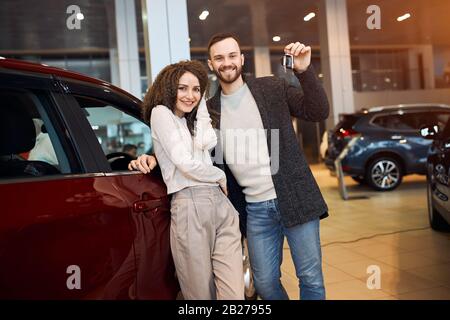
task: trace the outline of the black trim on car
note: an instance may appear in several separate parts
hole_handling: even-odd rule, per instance
[[[89,97],[105,101],[117,107],[118,107],[141,120],[142,120],[141,113],[141,102],[138,98],[134,99],[119,92],[114,91],[112,88],[106,86],[96,85],[75,80],[72,79],[60,78],[60,83],[67,87],[68,93],[75,95],[80,95]]]
[[[82,111],[79,107],[74,97],[69,94],[60,93],[62,94],[55,94],[54,97],[60,107],[60,111],[65,123],[65,126],[69,134],[74,141],[73,145],[83,166],[85,173],[104,172],[110,172],[111,168],[106,161],[102,161],[104,155],[98,143],[97,138],[93,132],[91,127],[84,118]]]

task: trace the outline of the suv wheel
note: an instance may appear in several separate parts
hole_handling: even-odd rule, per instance
[[[369,165],[366,174],[366,180],[371,187],[378,191],[389,191],[393,190],[399,186],[402,180],[403,174],[399,162],[393,158],[389,157],[381,157],[373,160]]]
[[[438,231],[450,231],[450,226],[444,219],[440,214],[434,207],[432,199],[432,193],[430,180],[428,177],[427,186],[427,194],[428,212],[429,222],[432,229]]]

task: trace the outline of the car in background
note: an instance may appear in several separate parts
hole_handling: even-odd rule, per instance
[[[423,138],[419,132],[420,128],[429,125],[436,125],[440,128],[444,128],[450,117],[450,106],[443,104],[428,104],[411,104],[376,107],[351,114],[341,114],[339,122],[329,135],[328,148],[325,163],[331,172],[335,173],[335,161],[347,146],[346,154],[341,163],[344,174],[349,175],[356,181],[360,183],[366,183],[376,191],[388,191],[393,190],[399,186],[404,176],[410,174],[426,174],[426,162],[429,148],[431,141]]]
[[[429,154],[427,161],[427,198],[429,222],[432,229],[439,231],[450,231],[450,205],[449,201],[450,193],[450,182],[449,178],[450,172],[450,122],[442,131],[437,124],[424,127],[419,131],[423,137],[432,141]]]
[[[132,158],[121,150],[125,143],[142,146],[141,154],[151,147],[150,129],[141,119],[141,100],[120,89],[105,82],[61,69],[9,59],[0,59],[0,203],[0,299],[175,299],[180,291],[171,254],[169,237],[170,223],[169,199],[159,171],[154,169],[150,175],[129,171],[126,167]]]

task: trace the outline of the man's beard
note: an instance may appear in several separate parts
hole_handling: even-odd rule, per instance
[[[216,71],[214,68],[214,71],[215,75],[223,82],[229,84],[233,83],[235,81],[241,76],[242,70],[242,66],[236,66],[235,75],[231,78],[225,77],[221,75],[220,71],[224,71],[228,69],[234,69],[234,67],[229,68],[225,69],[220,69]]]

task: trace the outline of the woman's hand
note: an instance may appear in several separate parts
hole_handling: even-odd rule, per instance
[[[226,196],[228,196],[227,182],[226,178],[221,179],[219,182],[218,181],[220,187]]]
[[[228,197],[228,190],[226,186],[221,186],[221,188],[225,195]]]
[[[157,163],[155,156],[149,155],[144,154],[140,156],[135,160],[133,160],[129,163],[128,168],[130,170],[138,170],[145,174],[149,173],[156,167]]]

